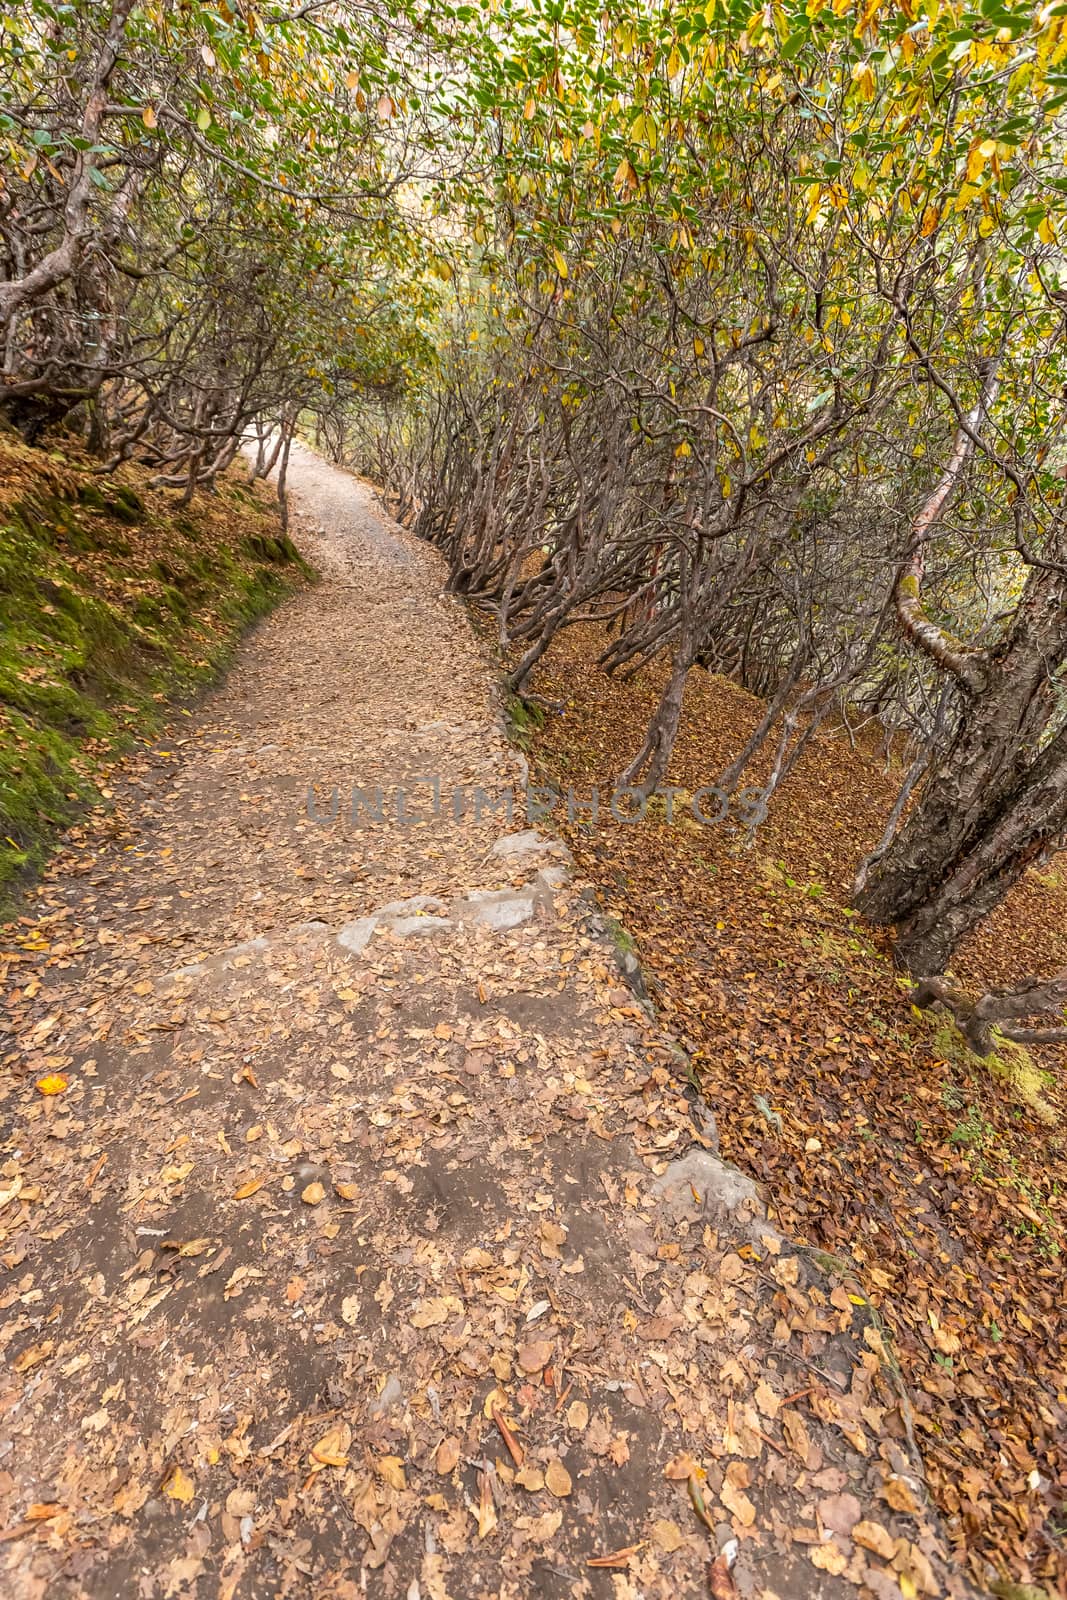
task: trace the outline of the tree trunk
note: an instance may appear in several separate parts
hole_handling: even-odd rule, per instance
[[[857,897],[857,906],[873,923],[898,925],[897,958],[911,971],[921,976],[943,971],[961,937],[998,903],[1042,850],[1061,839],[1067,820],[1067,728],[1040,747],[1057,715],[1055,677],[1067,654],[1067,578],[1048,567],[1031,572],[1010,636],[997,655],[987,658],[983,691],[967,697],[958,731],[944,755],[932,764],[920,800]]]

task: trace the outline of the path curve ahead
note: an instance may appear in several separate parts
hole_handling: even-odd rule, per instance
[[[0,1408],[0,1593],[30,1597],[299,1597],[636,1596],[777,1596],[899,1595],[901,1571],[930,1594],[933,1536],[899,1508],[919,1498],[903,1427],[854,1303],[773,1232],[746,1191],[708,1153],[712,1127],[687,1098],[683,1060],[639,1003],[558,848],[501,810],[521,764],[504,740],[489,667],[435,557],[384,517],[367,486],[298,449],[289,468],[301,544],[325,576],[253,632],[223,686],[116,780],[114,810],[89,820],[45,878],[18,943],[5,997],[11,1034],[0,1167],[4,1390]],[[383,820],[350,815],[351,787],[383,790]],[[501,808],[456,817],[452,797],[478,784]],[[34,1081],[59,1068],[71,1078],[65,1095],[44,1099]],[[707,1527],[690,1506],[689,1473],[706,1501]],[[396,789],[423,815],[397,821]],[[307,816],[307,783],[318,784],[320,820]]]

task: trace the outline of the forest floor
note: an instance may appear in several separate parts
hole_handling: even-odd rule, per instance
[[[680,798],[674,824],[652,815],[639,824],[619,824],[603,808],[595,828],[581,809],[563,830],[582,872],[598,885],[602,905],[633,932],[661,1017],[691,1053],[702,1090],[717,1112],[724,1155],[760,1182],[783,1231],[847,1260],[883,1321],[908,1394],[926,1478],[958,1551],[976,1577],[1044,1585],[1024,1593],[1063,1593],[1067,1580],[1067,1327],[1063,1252],[1067,1241],[1065,1051],[1008,1049],[989,1062],[972,1055],[947,1017],[913,1010],[887,938],[865,929],[848,905],[857,865],[878,840],[902,777],[864,740],[854,749],[842,731],[817,735],[749,846],[737,826],[697,824]],[[605,639],[590,627],[572,630],[555,646],[534,687],[562,709],[529,734],[537,776],[585,795],[596,784],[604,795],[639,744],[661,686],[655,671],[620,685],[595,666]],[[1031,874],[959,953],[955,970],[964,988],[1006,987],[1067,965],[1067,855]],[[763,704],[729,681],[693,673],[669,780],[691,793],[714,781],[757,724]],[[743,782],[762,782],[768,768],[758,766]]]
[[[323,576],[256,628],[220,690],[109,777],[113,803],[73,830],[5,938],[0,1224],[3,1390],[0,1400],[0,1591],[16,1600],[63,1597],[521,1597],[742,1597],[746,1600],[960,1595],[922,1485],[906,1396],[858,1274],[776,1231],[747,1182],[715,1158],[716,1126],[684,1055],[643,1001],[640,974],[555,841],[492,809],[452,806],[476,784],[498,797],[523,781],[495,699],[492,668],[458,602],[444,596],[438,559],[384,519],[366,486],[298,451],[292,469],[303,547]],[[846,1070],[855,1025],[830,1012],[821,977],[804,1062]],[[723,1093],[723,1137],[755,1166],[774,1167],[744,1099]],[[783,1222],[817,1235],[794,1151],[776,1203]],[[753,1016],[745,1070],[754,1086],[759,1047],[798,1025],[783,994],[773,1036]],[[382,819],[348,813],[351,785],[385,790]],[[826,1092],[802,1077],[783,1112],[792,1142],[802,1097]],[[735,954],[724,939],[718,983],[734,984]],[[819,1114],[828,1158],[844,1135]]]

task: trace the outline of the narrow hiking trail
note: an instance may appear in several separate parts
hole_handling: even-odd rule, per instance
[[[747,1182],[715,1161],[714,1123],[687,1088],[685,1068],[557,843],[530,830],[524,812],[453,804],[477,785],[496,799],[523,783],[522,760],[508,747],[487,663],[434,555],[387,520],[366,485],[296,449],[290,469],[302,548],[323,575],[250,635],[224,685],[115,777],[112,810],[89,817],[48,871],[6,956],[0,1232],[3,1380],[0,1420],[0,1591],[14,1597],[402,1596],[808,1597],[963,1594],[944,1569],[909,1445],[907,1412],[859,1297],[775,1232]],[[351,787],[383,791],[382,817],[350,811]],[[45,1097],[35,1082],[61,1071],[67,1092]],[[420,816],[397,819],[396,790]]]

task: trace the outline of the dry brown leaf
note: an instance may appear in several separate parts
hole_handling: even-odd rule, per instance
[[[661,1550],[667,1553],[671,1553],[677,1550],[684,1542],[684,1535],[676,1523],[668,1519],[657,1519],[652,1526],[652,1542]]]
[[[736,1600],[737,1590],[727,1557],[721,1554],[708,1565],[708,1583],[711,1600]]]
[[[554,1497],[561,1498],[570,1495],[572,1488],[572,1481],[569,1473],[560,1458],[552,1458],[545,1470],[545,1486]]]
[[[809,1559],[815,1567],[834,1576],[839,1576],[844,1573],[848,1565],[848,1559],[832,1539],[831,1538],[809,1549]]]
[[[622,1568],[628,1566],[630,1560],[640,1551],[641,1545],[632,1545],[615,1551],[609,1554],[588,1559],[586,1565],[591,1568],[605,1569],[610,1568]]]
[[[306,1186],[301,1192],[301,1201],[310,1206],[315,1206],[321,1203],[325,1196],[325,1189],[321,1182],[313,1181]]]
[[[806,1424],[798,1411],[786,1408],[781,1414],[780,1419],[783,1431],[787,1442],[802,1464],[806,1465],[811,1451],[811,1440]]]
[[[375,1468],[382,1479],[391,1487],[399,1491],[406,1489],[406,1480],[403,1459],[393,1454],[376,1459]]]
[[[885,1481],[882,1492],[887,1503],[893,1510],[914,1516],[920,1515],[920,1508],[915,1495],[907,1481],[899,1476],[891,1476]]]
[[[566,1422],[568,1427],[575,1432],[583,1432],[588,1424],[589,1418],[589,1411],[586,1402],[578,1400],[573,1402],[568,1408],[566,1414]]]
[[[862,1520],[853,1527],[851,1537],[855,1543],[888,1561],[895,1555],[896,1542],[884,1526],[869,1520]]]
[[[498,1521],[489,1473],[484,1471],[478,1474],[478,1481],[480,1489],[478,1511],[478,1538],[484,1539],[495,1530]]]
[[[240,1199],[248,1198],[264,1186],[265,1178],[259,1177],[248,1180],[239,1186],[234,1192],[234,1199]]]
[[[719,1499],[726,1508],[737,1520],[742,1527],[752,1527],[756,1516],[755,1507],[743,1490],[735,1486],[726,1478],[719,1493]]]
[[[517,1353],[518,1364],[525,1373],[532,1374],[541,1371],[551,1359],[554,1347],[553,1340],[540,1340],[531,1342],[520,1347]]]
[[[430,1297],[419,1302],[410,1318],[411,1326],[417,1329],[424,1329],[442,1324],[447,1321],[450,1316],[463,1310],[462,1302],[453,1296]]]
[[[460,1459],[461,1449],[461,1441],[454,1436],[449,1436],[441,1440],[435,1455],[435,1465],[437,1472],[441,1475],[447,1475],[452,1472]]]
[[[538,1492],[545,1487],[545,1479],[543,1471],[531,1463],[526,1463],[515,1475],[515,1483],[532,1493]]]

